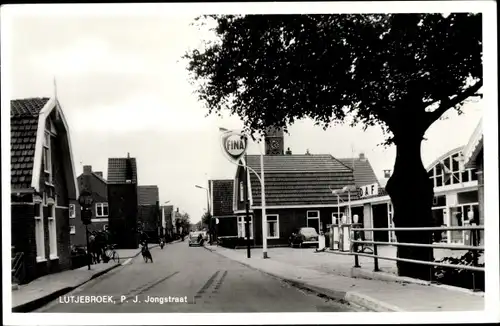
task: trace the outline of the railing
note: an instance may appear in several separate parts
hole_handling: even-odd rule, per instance
[[[22,252],[17,252],[13,258],[12,267],[12,282],[20,284],[24,281],[25,277],[24,253]]]
[[[484,251],[484,247],[478,244],[478,235],[479,231],[484,231],[484,226],[443,227],[389,228],[357,228],[355,223],[351,228],[351,232],[349,232],[350,248],[350,254],[354,255],[356,268],[361,267],[359,263],[359,256],[374,258],[374,272],[380,271],[378,259],[418,264],[432,266],[465,270],[472,271],[472,283],[473,291],[476,291],[476,277],[475,272],[485,272],[485,267],[478,267],[478,251]],[[472,245],[439,244],[406,243],[359,240],[361,231],[371,231],[373,235],[376,231],[395,231],[399,232],[412,231],[434,232],[439,231],[471,231],[471,239]],[[431,261],[416,260],[412,259],[393,257],[387,257],[378,255],[378,245],[397,246],[444,249],[459,250],[473,250],[473,255],[472,266],[460,264],[447,264]],[[365,245],[370,245],[373,247],[372,254],[363,253]],[[433,269],[430,269],[430,273],[429,278],[431,283],[436,283],[433,273]]]

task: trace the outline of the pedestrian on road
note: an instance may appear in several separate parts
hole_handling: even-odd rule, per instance
[[[149,237],[142,229],[140,232],[140,242],[146,246],[146,249],[149,241]]]

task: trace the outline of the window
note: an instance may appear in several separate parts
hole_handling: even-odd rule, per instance
[[[51,137],[49,133],[50,132],[45,132],[44,136],[43,149],[43,161],[44,171],[47,177],[47,181],[50,183],[52,182],[52,171],[51,152],[51,148],[50,143]]]
[[[49,238],[50,258],[57,258],[57,231],[56,227],[55,210],[55,205],[54,203],[50,203],[47,207],[48,207],[48,220]]]
[[[319,218],[319,211],[307,211],[307,216],[308,220],[310,218]]]
[[[240,202],[243,202],[244,200],[244,182],[242,181],[241,180],[239,185],[240,187],[239,193],[240,195]]]
[[[96,217],[108,217],[109,214],[108,209],[108,203],[96,203]]]
[[[34,208],[35,210],[35,236],[36,246],[37,258],[36,256],[37,261],[41,261],[45,260],[45,245],[44,241],[45,237],[44,236],[43,213],[43,206],[41,201],[39,202],[35,202]]]
[[[279,239],[279,216],[277,215],[267,215],[267,238],[270,239]]]
[[[69,207],[69,218],[75,218],[76,215],[75,204],[70,204]]]
[[[241,238],[246,238],[245,225],[245,217],[238,217],[238,237]],[[249,226],[250,232],[250,238],[253,239],[253,216],[250,216]]]
[[[76,228],[73,224],[71,227],[70,225],[70,234],[74,235],[75,233],[76,235]]]

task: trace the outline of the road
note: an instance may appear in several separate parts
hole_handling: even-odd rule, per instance
[[[35,312],[117,313],[196,312],[325,312],[355,311],[352,307],[330,300],[321,298],[311,293],[307,293],[271,276],[245,266],[200,247],[188,247],[187,241],[168,245],[162,250],[156,247],[151,250],[155,263],[145,263],[141,255],[133,259],[127,264],[120,267],[50,303]],[[74,301],[81,296],[101,301],[106,297],[109,302],[93,303],[71,303],[72,297]],[[157,302],[150,302],[153,298]]]

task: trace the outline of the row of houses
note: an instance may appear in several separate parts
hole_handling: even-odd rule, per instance
[[[358,214],[360,224],[367,228],[393,228],[393,207],[384,187],[391,171],[384,170],[385,179],[379,181],[369,161],[362,153],[358,157],[344,158],[337,158],[329,154],[318,154],[292,155],[290,150],[284,152],[284,133],[280,131],[272,131],[266,136],[264,161],[265,177],[267,229],[267,242],[270,247],[287,245],[289,237],[294,229],[302,227],[314,227],[318,232],[326,232],[332,224],[339,224],[343,215],[351,217]],[[480,122],[467,144],[449,151],[437,158],[427,168],[428,175],[434,184],[433,218],[436,226],[461,226],[467,222],[471,213],[480,225],[484,224],[484,212],[482,123]],[[262,246],[262,226],[261,183],[251,169],[260,174],[260,155],[248,155],[245,162],[250,168],[245,179],[245,169],[241,166],[237,167],[234,179],[209,181],[212,216],[218,219],[217,234],[224,242],[234,246],[241,246],[245,244],[245,219],[244,180],[248,181],[250,209],[250,238],[255,246]],[[435,241],[461,245],[466,239],[463,231],[449,231],[435,236]],[[379,231],[364,233],[365,239],[387,242],[392,242],[396,240],[394,231]],[[334,195],[331,191],[346,188],[357,189]]]
[[[77,177],[72,151],[69,128],[59,101],[55,98],[30,98],[11,101],[11,231],[13,276],[28,281],[43,275],[73,268],[71,249],[73,245],[86,245],[86,229],[81,220],[81,209],[78,202],[79,194],[84,190],[90,191],[94,202],[92,209],[92,222],[88,227],[90,231],[101,230],[108,227],[112,237],[112,241],[122,248],[138,248],[138,229],[142,228],[154,239],[167,234],[171,239],[176,233],[174,221],[179,211],[172,206],[159,205],[159,190],[157,186],[138,185],[137,168],[137,160],[129,156],[122,158],[109,158],[107,178],[99,171],[93,171],[91,166],[84,166],[82,174]]]

